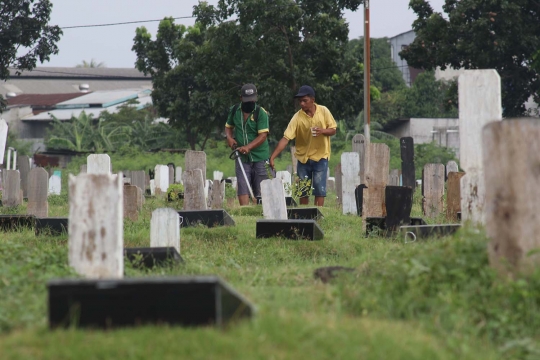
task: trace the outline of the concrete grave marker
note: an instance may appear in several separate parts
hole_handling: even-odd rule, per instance
[[[356,187],[360,184],[360,177],[359,173],[360,169],[360,165],[359,154],[355,152],[346,153],[341,154],[342,175],[343,173],[342,182],[342,208],[343,214],[356,214],[357,212],[355,192]]]
[[[160,208],[153,211],[152,214],[150,228],[150,247],[174,247],[180,254],[180,240],[181,236],[180,231],[180,216],[176,210],[169,208]]]
[[[193,170],[186,170],[184,173],[184,203],[183,210],[207,210],[207,204],[206,199],[204,193],[204,182],[201,169],[197,169]]]
[[[142,171],[132,171],[131,174],[131,185],[133,185],[139,187],[143,192],[146,190],[146,186],[145,171],[141,170]]]
[[[359,154],[360,173],[360,184],[364,183],[365,165],[366,152],[365,149],[366,143],[364,135],[358,134],[356,134],[352,139],[352,152],[355,152]]]
[[[217,180],[221,181],[223,178],[223,174],[224,176],[223,172],[219,171],[214,171],[213,174],[213,180]]]
[[[263,215],[265,219],[276,220],[288,220],[285,198],[285,194],[282,181],[278,178],[274,178],[261,181],[261,193],[263,209]]]
[[[190,170],[200,169],[202,173],[203,180],[206,180],[206,155],[204,151],[196,151],[188,150],[185,154],[185,168],[186,172]]]
[[[459,168],[457,163],[454,161],[452,160],[448,162],[446,166],[446,177],[448,180],[449,173],[454,172],[456,173],[459,172]]]
[[[49,187],[48,189],[49,195],[60,195],[61,193],[61,172],[59,171],[54,171],[53,175],[50,177],[49,182]]]
[[[388,184],[389,176],[389,172],[390,150],[386,144],[378,143],[369,143],[366,160],[365,184],[367,188],[363,189],[362,207],[362,216],[364,219],[368,217],[382,217],[386,216],[385,199],[385,188]]]
[[[463,172],[449,172],[447,180],[447,218],[451,221],[457,221],[457,213],[461,211],[461,186],[460,188],[461,178],[466,174]]]
[[[176,167],[175,178],[175,183],[179,184],[183,184],[182,169],[182,167],[178,166]]]
[[[7,123],[4,119],[0,119],[0,165],[4,163],[4,159],[5,151],[7,143],[8,127]]]
[[[327,190],[330,191],[334,191],[336,190],[336,186],[335,184],[336,182],[334,177],[329,177],[327,180]]]
[[[155,192],[157,196],[167,193],[169,185],[169,167],[165,165],[156,165],[155,168],[154,180],[155,186]]]
[[[424,168],[422,185],[423,187],[423,214],[429,217],[434,218],[444,211],[444,203],[443,203],[445,179],[445,168],[443,164],[426,164]]]
[[[225,181],[221,182],[220,180],[214,180],[213,183],[211,195],[211,209],[223,209],[223,205],[225,197]]]
[[[21,189],[23,192],[23,197],[26,198],[28,197],[28,177],[30,170],[30,166],[29,157],[25,155],[19,155],[17,159],[17,161],[19,169],[21,181]]]
[[[485,192],[482,139],[482,128],[488,123],[502,120],[501,89],[500,77],[495,70],[466,70],[459,78],[458,82],[459,102],[460,155],[460,165],[466,174],[461,180],[461,203],[462,221],[470,221],[474,224],[484,224],[484,215]]]
[[[84,164],[80,166],[80,172],[78,173],[82,174],[87,173],[87,166],[88,165]]]
[[[150,182],[149,186],[151,195],[154,196],[156,193],[156,187],[155,183],[156,184],[154,179],[151,179]]]
[[[483,161],[485,188],[486,230],[490,240],[488,251],[490,262],[501,274],[516,273],[531,273],[538,269],[540,265],[540,209],[540,141],[540,118],[524,118],[492,123],[483,128]]]
[[[292,185],[291,180],[291,174],[287,171],[280,171],[276,172],[276,178],[280,179],[282,182],[284,187],[285,195],[286,197],[290,197],[292,196],[292,192],[291,185]]]
[[[171,185],[175,183],[175,166],[172,164],[168,164],[168,185]]]
[[[292,164],[288,164],[290,165],[287,165],[287,172],[288,172],[292,175],[294,174]]]
[[[48,217],[48,180],[49,180],[47,171],[40,167],[31,170],[28,177],[28,199],[27,214],[42,218]]]
[[[400,177],[399,170],[395,169],[391,169],[393,170],[390,170],[389,179],[389,184],[387,185],[394,186],[400,186]]]
[[[69,175],[69,264],[79,274],[87,278],[122,278],[124,270],[123,253],[123,186],[121,177],[109,174],[81,174],[76,177]]]
[[[92,154],[87,157],[87,174],[111,174],[111,162],[110,158],[108,154]]]
[[[338,205],[342,205],[342,196],[343,198],[342,189],[342,166],[340,162],[335,168],[335,186],[337,199],[337,203]]]
[[[21,196],[21,191],[20,186],[21,182],[20,178],[20,174],[18,170],[3,170],[4,178],[2,198],[2,202],[3,206],[10,207],[21,205],[22,201]]]
[[[139,215],[139,209],[140,211],[139,205],[141,201],[140,198],[140,190],[137,186],[131,185],[124,185],[123,192],[124,190],[123,202],[124,218],[128,218],[132,221],[138,221]]]

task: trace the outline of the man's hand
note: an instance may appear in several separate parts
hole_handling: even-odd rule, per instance
[[[241,146],[243,147],[238,148],[239,153],[245,155],[249,154],[250,151],[248,147],[246,146]]]
[[[231,137],[227,137],[227,143],[230,148],[233,149],[237,146],[237,143],[235,139]]]
[[[271,168],[275,171],[274,157],[273,159],[272,156],[269,160],[269,164]]]

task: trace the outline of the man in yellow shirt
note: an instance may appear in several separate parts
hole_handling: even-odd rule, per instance
[[[326,185],[328,166],[331,151],[330,140],[330,136],[335,136],[337,125],[330,111],[324,106],[315,103],[315,92],[312,87],[305,85],[300,88],[295,98],[299,100],[300,110],[294,115],[285,131],[284,136],[279,142],[270,158],[270,165],[274,169],[274,160],[285,148],[290,140],[296,139],[296,151],[295,155],[298,161],[297,166],[297,173],[301,180],[310,179],[315,198],[314,203],[317,206],[323,206],[326,195]],[[300,204],[309,204],[309,196],[305,193],[301,195]]]

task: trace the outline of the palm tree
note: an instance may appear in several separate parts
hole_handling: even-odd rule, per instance
[[[106,66],[107,65],[103,62],[98,63],[93,59],[91,59],[90,62],[83,60],[81,64],[76,65],[77,68],[105,68]]]

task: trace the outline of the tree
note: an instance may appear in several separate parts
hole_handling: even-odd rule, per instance
[[[508,117],[522,116],[525,112],[524,104],[532,94],[536,102],[540,104],[540,71],[532,66],[535,52],[540,48],[540,2],[528,0],[495,0],[491,1],[477,0],[462,1],[446,0],[443,9],[447,16],[446,20],[441,13],[435,13],[427,0],[410,0],[410,6],[418,17],[413,24],[413,28],[416,33],[416,40],[399,54],[410,65],[419,68],[434,69],[439,65],[443,70],[449,67],[456,69],[496,69],[501,77],[504,115]]]
[[[81,64],[76,65],[77,68],[105,68],[106,66],[107,65],[103,62],[101,62],[97,63],[94,59],[91,59],[90,62],[83,60]]]
[[[5,0],[0,2],[0,80],[7,80],[10,76],[10,68],[15,68],[17,75],[26,70],[31,70],[35,68],[38,60],[41,63],[50,59],[50,55],[58,53],[57,43],[60,39],[62,32],[58,26],[52,26],[48,25],[53,4],[48,0]],[[5,102],[0,94],[0,112],[4,109]],[[28,49],[23,55],[19,55],[20,49]]]
[[[229,107],[239,101],[239,90],[243,84],[250,82],[256,84],[259,94],[259,102],[271,115],[272,134],[280,135],[295,111],[293,97],[300,85],[309,84],[315,88],[318,102],[331,108],[336,119],[357,114],[361,110],[362,66],[356,59],[346,56],[348,27],[342,16],[343,9],[356,10],[362,0],[301,0],[294,2],[290,0],[274,0],[270,6],[266,0],[220,0],[217,6],[211,6],[204,2],[195,7],[196,24],[191,28],[175,25],[172,19],[162,20],[155,41],[144,27],[137,29],[133,50],[137,53],[137,68],[141,71],[152,74],[154,88],[153,99],[160,115],[169,118],[172,123],[186,132],[193,149],[197,143],[203,147],[210,133],[217,127],[221,131]]]

